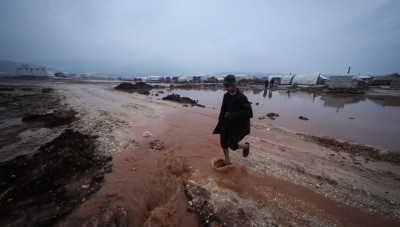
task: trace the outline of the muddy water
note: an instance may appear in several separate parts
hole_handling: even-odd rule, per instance
[[[383,217],[371,214],[364,210],[351,207],[341,203],[336,202],[302,186],[270,176],[260,174],[250,170],[245,166],[238,163],[233,163],[234,168],[225,172],[220,172],[215,170],[211,166],[210,160],[215,157],[222,157],[222,153],[218,141],[219,136],[210,134],[214,128],[216,123],[216,119],[214,114],[206,111],[202,113],[188,109],[188,111],[167,113],[168,129],[162,138],[170,141],[174,151],[174,155],[185,158],[188,162],[192,170],[192,179],[198,180],[211,177],[221,187],[229,189],[235,192],[243,198],[247,198],[257,201],[261,201],[273,210],[283,224],[288,220],[295,220],[300,224],[308,225],[304,220],[300,220],[277,205],[274,201],[285,198],[293,208],[311,216],[316,216],[329,219],[333,222],[345,226],[351,226],[355,224],[361,226],[377,226],[383,223],[388,226],[392,226],[393,222]],[[252,128],[252,134],[262,134],[262,132]]]
[[[374,99],[357,96],[336,96],[328,94],[319,94],[304,92],[295,92],[289,93],[283,90],[279,90],[265,93],[262,90],[258,91],[244,91],[244,93],[253,104],[254,117],[252,121],[281,126],[298,131],[323,136],[330,136],[372,145],[393,151],[400,151],[400,142],[397,138],[400,122],[400,99]],[[221,90],[188,90],[177,89],[170,91],[166,91],[158,96],[149,96],[153,98],[161,98],[169,94],[174,93],[197,100],[202,104],[218,113],[224,92]],[[271,112],[278,113],[280,116],[274,120],[267,118],[259,121],[259,117],[263,116]],[[308,117],[307,121],[297,119],[300,116]],[[156,94],[158,90],[154,90],[152,94]]]
[[[211,133],[216,123],[216,113],[207,109],[199,112],[199,109],[188,108],[183,110],[165,110],[163,119],[155,124],[136,125],[131,131],[131,136],[138,139],[137,146],[114,154],[113,164],[113,172],[106,175],[104,186],[92,197],[82,204],[80,208],[59,225],[66,226],[90,225],[97,222],[99,217],[103,216],[107,211],[116,207],[121,207],[125,209],[127,214],[128,226],[198,226],[198,221],[194,213],[186,211],[188,202],[183,190],[183,182],[189,177],[195,180],[213,178],[219,187],[232,190],[243,198],[248,198],[255,201],[260,201],[270,208],[279,219],[282,224],[289,220],[296,220],[298,224],[308,225],[304,221],[293,216],[273,202],[281,197],[286,199],[297,209],[309,215],[326,218],[339,225],[350,226],[356,223],[362,226],[373,226],[382,223],[389,225],[393,224],[386,219],[346,205],[335,202],[301,186],[269,176],[258,174],[237,163],[231,171],[223,173],[215,171],[211,166],[210,160],[214,157],[221,156],[221,152],[218,141],[218,136]],[[157,138],[165,143],[165,149],[160,151],[149,149],[149,143]],[[145,131],[150,131],[153,135],[148,138],[144,138],[140,135]]]

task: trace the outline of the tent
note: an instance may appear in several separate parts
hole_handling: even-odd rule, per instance
[[[345,75],[341,76],[331,76],[329,79],[330,83],[329,87],[332,88],[352,88],[353,86],[352,82],[353,78],[353,76],[349,75]]]
[[[320,72],[316,72],[316,73],[303,74],[295,75],[292,79],[292,84],[307,85],[316,85],[320,76]]]
[[[393,73],[395,74],[390,74],[378,77],[374,77],[373,80],[369,82],[372,85],[390,85],[393,80],[397,80],[400,79],[400,75],[397,73]]]
[[[295,75],[283,75],[281,78],[280,84],[283,85],[287,85],[291,84],[292,80],[294,76]]]

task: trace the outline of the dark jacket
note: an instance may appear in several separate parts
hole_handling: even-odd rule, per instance
[[[250,120],[253,116],[252,108],[250,103],[245,95],[237,89],[237,93],[235,96],[230,110],[227,109],[227,99],[230,94],[226,92],[224,95],[220,113],[218,123],[215,129],[214,128],[213,134],[221,134],[222,124],[230,124],[232,136],[239,137],[243,137],[246,135],[250,134]],[[225,114],[229,111],[229,116],[225,118]]]

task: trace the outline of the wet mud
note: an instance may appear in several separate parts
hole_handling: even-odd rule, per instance
[[[82,202],[69,214],[58,220],[56,226],[280,226],[397,226],[400,219],[396,211],[399,206],[399,195],[394,186],[398,183],[398,165],[394,165],[384,159],[356,164],[362,156],[357,156],[345,151],[346,144],[338,145],[334,142],[322,141],[328,146],[323,146],[309,137],[270,125],[252,123],[252,134],[244,139],[252,144],[252,149],[249,157],[243,158],[241,152],[231,152],[231,157],[234,167],[228,171],[217,171],[210,164],[210,159],[222,155],[217,136],[211,135],[217,121],[217,113],[198,108],[183,108],[167,102],[150,100],[144,96],[119,92],[112,88],[106,89],[102,86],[65,86],[66,93],[79,93],[77,104],[81,102],[88,109],[79,125],[71,124],[87,132],[96,132],[99,137],[96,141],[102,141],[102,150],[112,151],[112,172],[107,164],[100,168],[100,163],[110,163],[107,158],[93,165],[97,173],[101,173],[104,178],[98,189],[96,180],[89,181],[91,170],[82,170],[90,175],[81,180],[79,171],[76,178],[71,177],[68,186],[77,190],[95,188],[97,192],[89,196],[77,197]],[[143,136],[144,132],[150,132],[147,138]],[[75,102],[74,109],[81,111]],[[78,162],[85,159],[78,155]],[[89,136],[88,140],[97,139]],[[53,145],[46,148],[50,150]]]
[[[98,144],[95,137],[66,128],[76,119],[77,112],[63,103],[63,98],[53,88],[33,85],[0,85],[1,134],[0,165],[0,226],[48,226],[56,223],[82,203],[90,195],[101,187],[104,173],[111,171],[111,158],[98,151]]]
[[[395,165],[400,165],[400,153],[398,152],[384,151],[371,147],[359,144],[356,144],[344,141],[342,142],[332,138],[326,137],[320,137],[309,135],[302,135],[310,141],[314,142],[322,146],[329,148],[337,153],[345,152],[354,156],[364,157],[365,162],[372,161],[382,161],[391,163]]]
[[[176,94],[170,94],[172,95],[167,95],[167,96],[162,98],[162,100],[172,101],[175,102],[179,103],[186,104],[193,106],[203,107],[204,108],[206,106],[199,104],[198,105],[198,100],[194,100],[187,97],[181,97],[180,95]]]
[[[36,226],[47,226],[55,223],[74,209],[88,196],[100,188],[103,178],[104,173],[110,170],[109,162],[111,157],[102,155],[97,152],[94,138],[69,129],[67,129],[58,137],[54,140],[42,146],[37,153],[31,156],[28,155],[20,156],[12,160],[0,164],[0,211],[0,225],[4,226],[6,225],[19,226],[25,225]]]
[[[143,82],[138,82],[134,84],[124,82],[114,88],[117,90],[119,90],[131,93],[137,93],[147,95],[149,95],[151,90],[153,89],[153,86],[150,85]]]

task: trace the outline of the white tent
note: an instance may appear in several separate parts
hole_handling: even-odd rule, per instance
[[[269,83],[273,78],[280,78],[278,79],[282,78],[282,75],[269,75],[268,78]]]
[[[281,78],[280,84],[283,85],[287,85],[291,84],[292,80],[294,76],[295,75],[283,75]]]
[[[316,73],[303,74],[295,75],[292,80],[292,84],[307,85],[316,85],[318,81],[319,75],[320,77],[320,72],[316,72]]]
[[[190,76],[181,76],[183,77],[179,77],[178,82],[188,82],[192,79],[188,77]]]

